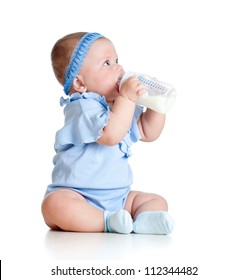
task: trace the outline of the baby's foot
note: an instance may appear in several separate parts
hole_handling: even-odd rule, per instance
[[[172,232],[174,227],[174,221],[167,211],[156,211],[154,212],[143,212],[139,214],[133,224],[133,230],[135,233],[146,234],[168,234]]]
[[[125,210],[122,209],[116,212],[111,212],[113,213],[106,211],[104,212],[105,226],[105,232],[113,232],[127,234],[132,232],[133,228],[133,221],[131,216],[129,212]]]

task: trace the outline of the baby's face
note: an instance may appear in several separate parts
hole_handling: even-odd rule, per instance
[[[90,48],[88,52],[84,61],[82,69],[80,71],[80,75],[82,76],[84,85],[87,91],[95,92],[101,95],[106,97],[107,102],[113,102],[118,95],[119,91],[118,80],[123,76],[124,72],[122,67],[118,63],[118,57],[115,49],[111,41],[105,38],[101,38],[96,40]]]

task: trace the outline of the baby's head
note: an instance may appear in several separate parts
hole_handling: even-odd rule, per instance
[[[79,32],[77,33],[70,34],[58,40],[52,50],[51,56],[53,69],[56,77],[60,84],[64,86],[65,93],[70,95],[74,92],[78,92],[82,93],[87,91],[91,91],[107,97],[105,99],[114,100],[118,94],[118,81],[124,72],[122,67],[118,63],[118,59],[116,51],[111,41],[98,33],[89,33]]]
[[[73,33],[65,36],[58,40],[55,44],[52,50],[51,55],[52,66],[56,77],[60,84],[64,86],[65,75],[66,69],[69,64],[72,54],[75,48],[75,47],[79,41],[86,33],[84,32],[80,32],[76,33]]]

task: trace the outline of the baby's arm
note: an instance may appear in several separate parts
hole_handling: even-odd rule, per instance
[[[110,113],[110,117],[107,124],[101,132],[102,136],[98,139],[97,143],[105,145],[115,145],[119,143],[125,136],[129,129],[130,129],[135,108],[135,102],[140,95],[144,93],[146,89],[145,89],[144,85],[139,82],[135,77],[129,77],[123,84],[121,88],[120,95],[116,98]]]
[[[111,111],[110,113],[110,117],[107,124],[103,129],[101,132],[102,136],[98,139],[97,143],[105,145],[115,145],[117,144],[123,139],[131,125],[132,118],[131,117],[134,113],[135,103],[127,98],[126,98],[122,96],[118,96],[115,101]]]
[[[139,120],[138,119],[138,124],[141,136],[141,140],[146,142],[150,142],[156,140],[160,135],[164,127],[165,121],[165,115],[163,114],[158,113],[148,108],[141,116]]]

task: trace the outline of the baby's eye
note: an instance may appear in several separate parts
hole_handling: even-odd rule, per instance
[[[118,59],[116,59],[116,63],[118,64]]]
[[[104,63],[104,66],[109,66],[110,65],[110,61],[108,60],[107,59]]]

